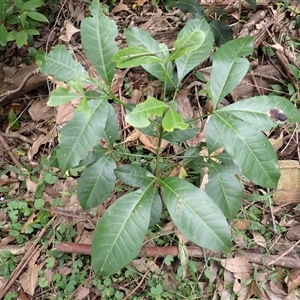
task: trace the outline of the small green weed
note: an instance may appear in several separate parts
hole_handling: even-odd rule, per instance
[[[33,35],[38,35],[39,33],[37,29],[40,24],[44,22],[48,22],[48,19],[41,13],[37,12],[37,8],[41,7],[45,3],[41,0],[29,0],[31,1],[19,0],[12,1],[4,0],[0,2],[0,45],[5,47],[9,41],[16,41],[18,48],[22,47],[24,45],[29,41],[31,41]]]

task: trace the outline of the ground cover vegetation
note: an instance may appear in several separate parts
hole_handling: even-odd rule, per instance
[[[1,237],[0,265],[3,281],[0,298],[11,299],[32,297],[36,299],[270,299],[293,299],[297,297],[298,257],[288,255],[297,250],[297,231],[296,204],[290,210],[280,209],[298,201],[292,191],[297,191],[298,167],[292,164],[298,161],[298,88],[299,72],[296,56],[284,50],[291,49],[297,54],[298,41],[293,35],[298,26],[297,2],[287,1],[274,4],[275,17],[264,21],[265,5],[254,1],[206,4],[190,1],[104,3],[94,0],[86,4],[56,7],[51,3],[36,1],[4,1],[0,27],[3,58],[13,49],[29,49],[23,60],[28,65],[26,75],[9,74],[12,66],[6,67],[5,81],[13,84],[15,76],[19,85],[0,91],[0,104],[9,111],[1,117],[7,127],[1,134],[1,143],[12,163],[3,162],[1,224],[4,233]],[[46,95],[28,103],[27,95],[19,112],[11,107],[15,95],[23,95],[29,84],[36,77],[34,93]],[[258,35],[249,25],[241,28],[242,19],[262,23]],[[66,28],[57,41],[49,27],[48,23]],[[11,151],[6,141],[20,140],[20,145]],[[279,20],[284,17],[291,30],[283,31]],[[152,15],[139,27],[138,15]],[[34,35],[44,30],[46,38],[35,41]],[[267,57],[270,62],[263,72],[262,60]],[[161,36],[162,29],[169,25],[169,18],[174,24]],[[35,140],[27,127],[34,123]],[[62,25],[61,17],[63,12],[69,14]],[[45,77],[51,83],[45,91]],[[278,31],[285,43],[279,44]],[[124,22],[130,15],[132,23]],[[47,124],[45,130],[37,124]],[[259,76],[254,72],[261,67]],[[238,22],[233,28],[231,20]]]

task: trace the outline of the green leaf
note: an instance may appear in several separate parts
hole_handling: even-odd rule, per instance
[[[236,39],[229,42],[219,48],[214,57],[211,74],[210,81],[210,89],[213,100],[214,105],[214,109],[220,101],[239,84],[247,72],[249,68],[249,61],[245,58],[241,58],[241,57],[252,53],[253,49],[252,43],[255,37],[248,36],[248,37]]]
[[[162,125],[165,130],[169,132],[171,132],[176,128],[184,130],[188,128],[189,125],[188,124],[184,122],[183,117],[182,115],[174,110],[170,107],[167,111],[167,112],[164,116],[162,121]]]
[[[30,1],[25,1],[23,5],[23,10],[28,10],[37,8],[41,6],[42,4],[43,6],[43,1],[39,0],[28,0]]]
[[[148,64],[161,62],[161,59],[154,53],[149,52],[147,49],[133,46],[134,47],[131,47],[125,48],[121,50],[113,57],[113,61],[117,63],[117,67],[120,68],[130,68],[139,66],[146,63]]]
[[[28,35],[26,31],[24,30],[21,31],[16,34],[16,43],[19,49],[24,45],[26,44],[28,39]]]
[[[34,20],[41,22],[49,22],[47,18],[43,15],[37,12],[32,12],[28,11],[27,14],[28,16]]]
[[[205,60],[210,53],[213,47],[213,36],[211,32],[210,27],[204,18],[200,19],[196,18],[187,22],[183,29],[179,32],[178,39],[186,32],[190,34],[195,31],[200,30],[204,33],[205,37],[205,42],[201,44],[199,48],[193,51],[187,53],[181,57],[175,60],[177,71],[178,83],[179,85],[186,74],[192,70],[197,66],[204,60]]]
[[[68,170],[74,167],[78,166],[79,162],[87,156],[92,147],[96,145],[100,139],[104,136],[104,128],[108,112],[110,106],[105,98],[99,98],[97,99],[88,101],[90,108],[90,114],[88,115],[83,112],[75,112],[74,117],[60,130],[61,137],[59,149],[57,151],[57,159],[63,174]]]
[[[26,29],[26,31],[28,34],[29,35],[39,35],[39,31],[35,29]]]
[[[95,231],[92,246],[92,266],[97,275],[108,276],[118,271],[123,267],[130,263],[138,254],[141,247],[149,225],[151,206],[156,190],[152,188],[140,189],[125,195],[120,198],[109,207],[101,218]]]
[[[151,209],[150,217],[149,228],[157,224],[160,220],[161,215],[163,206],[162,205],[162,201],[160,195],[157,190],[155,190],[153,195],[153,199]]]
[[[207,124],[206,135],[217,130],[218,137],[217,135],[216,137],[222,145],[223,144],[226,150],[234,162],[246,177],[254,183],[264,187],[272,188],[276,188],[276,187],[280,174],[277,164],[277,158],[272,146],[264,134],[260,131],[229,114],[218,114],[216,111]],[[213,147],[215,146],[210,143],[214,140],[211,135],[207,140],[207,146],[211,152]]]
[[[115,185],[116,178],[114,174],[114,169],[116,168],[116,164],[111,156],[102,156],[99,160],[92,164],[87,167],[82,173],[78,183],[78,192],[77,192],[80,204],[83,209],[88,209],[96,207],[108,198],[113,190]]]
[[[119,135],[119,125],[116,113],[114,109],[111,105],[109,105],[104,129],[104,133],[103,138],[112,146],[116,140]]]
[[[299,15],[296,19],[295,23],[294,30],[296,30],[300,28],[300,17]]]
[[[181,130],[175,129],[174,131],[170,132],[163,132],[162,138],[170,142],[174,142],[175,143],[179,142],[183,142],[192,138],[198,133],[199,129],[197,128],[188,128],[185,130]]]
[[[8,32],[7,37],[7,41],[12,41],[16,40],[18,32],[13,30],[13,31]]]
[[[67,89],[62,87],[59,87],[59,88],[55,90],[50,93],[50,97],[47,103],[48,106],[59,106],[63,104],[67,103],[75,99],[80,97],[79,95],[74,93]]]
[[[231,170],[228,169],[218,163],[211,161],[209,171],[209,180],[205,187],[206,192],[214,201],[222,211],[225,216],[229,219],[233,219],[239,211],[244,190],[244,186]]]
[[[0,24],[0,45],[2,46],[6,46],[7,42],[7,30],[4,24]]]
[[[145,169],[137,165],[132,164],[128,164],[122,166],[115,169],[115,175],[122,181],[126,184],[130,186],[137,187],[142,187],[149,186],[149,185],[152,181],[153,183],[154,175]]]
[[[198,29],[192,32],[184,31],[182,33],[177,39],[174,43],[174,47],[175,49],[171,54],[169,61],[172,61],[182,56],[188,52],[191,52],[196,50],[201,47],[205,39],[205,33],[201,30]]]
[[[84,81],[87,81],[88,74],[81,64],[74,60],[70,51],[66,50],[63,45],[57,45],[47,54],[39,61],[37,61],[40,68],[42,74],[47,75],[53,75],[57,81],[64,81],[75,80],[79,78]]]
[[[256,6],[257,8],[256,1],[257,0],[246,0],[247,4],[248,3],[252,10],[256,11]]]
[[[7,1],[0,1],[0,23],[2,23],[5,19],[6,10],[8,9],[8,3],[5,2]],[[0,31],[0,41],[2,37],[1,34],[1,29]],[[5,26],[2,24],[0,24],[0,26]]]
[[[187,181],[174,177],[169,177],[160,179],[162,191],[163,199],[165,203],[174,224],[178,227],[179,231],[185,235],[189,240],[198,245],[212,250],[225,251],[229,251],[230,249],[231,238],[229,226],[222,212],[219,208],[207,194]]]
[[[202,15],[203,11],[204,11],[204,7],[200,5],[198,0],[166,0],[165,3],[165,7],[169,9],[172,9],[173,7],[177,7],[182,11],[186,13],[192,13],[190,14],[195,15],[197,14]]]
[[[148,120],[150,116],[154,115],[155,116],[162,116],[162,115],[167,107],[168,109],[168,105],[161,101],[160,101],[153,97],[148,96],[145,102],[136,105],[136,106],[126,117],[126,122],[130,124],[135,127],[140,128],[146,127],[150,124],[149,120]]]
[[[115,64],[112,60],[113,56],[118,52],[118,48],[116,44],[115,39],[118,34],[118,30],[115,22],[103,14],[99,1],[94,0],[90,6],[90,10],[93,17],[87,17],[82,20],[81,25],[81,37],[84,48],[87,55],[93,66],[108,86],[112,81],[115,70]]]
[[[220,47],[226,43],[232,40],[233,40],[233,32],[232,28],[228,25],[223,23],[216,19],[215,19],[210,22],[211,31],[214,37],[214,39],[218,47]]]
[[[135,27],[124,30],[127,42],[130,47],[134,46],[137,47],[144,48],[153,53],[157,53],[157,57],[159,57],[162,62],[160,63],[142,64],[143,68],[152,75],[157,78],[164,82],[171,84],[175,87],[173,80],[173,67],[171,62],[168,62],[170,55],[168,48],[165,44],[161,44],[152,38],[148,32],[138,28]]]
[[[204,156],[199,154],[202,149],[202,145],[200,144],[199,146],[195,147],[188,147],[185,151],[183,161],[185,165],[186,163],[189,167],[198,172],[200,171],[201,173],[201,169],[207,165],[208,164],[204,163]]]
[[[226,114],[230,113],[234,115],[250,125],[255,127],[260,130],[265,131],[269,131],[272,127],[276,127],[278,123],[271,118],[272,117],[276,119],[276,117],[283,119],[277,121],[287,121],[290,123],[300,122],[300,114],[297,108],[288,100],[282,97],[278,96],[258,96],[252,98],[246,99],[224,107],[218,110],[218,114],[222,114],[224,111]],[[286,118],[289,120],[284,120]]]

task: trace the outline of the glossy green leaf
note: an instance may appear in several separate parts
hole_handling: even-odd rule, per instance
[[[161,217],[163,205],[162,207],[162,201],[159,192],[156,190],[154,190],[153,193],[153,199],[151,208],[150,217],[149,228],[155,225],[159,222]]]
[[[107,111],[107,115],[105,123],[104,130],[103,138],[112,146],[118,137],[119,135],[119,125],[116,113],[114,109],[110,104]]]
[[[94,233],[92,245],[92,266],[97,275],[108,276],[118,271],[123,267],[130,263],[138,254],[149,226],[151,207],[156,190],[152,188],[140,189],[125,195],[120,198],[109,207],[101,218]]]
[[[23,11],[24,10],[34,9],[39,7],[42,5],[43,5],[43,1],[39,0],[30,0],[28,1],[24,1],[23,7]]]
[[[134,46],[137,47],[144,48],[153,53],[156,52],[161,52],[156,55],[161,59],[161,63],[142,64],[143,68],[152,75],[157,78],[164,82],[171,84],[175,87],[173,80],[173,67],[171,62],[168,62],[170,55],[168,51],[168,47],[164,44],[162,44],[153,39],[148,32],[138,28],[134,27],[130,28],[124,30],[127,42],[130,47]]]
[[[5,46],[7,43],[7,30],[4,24],[0,24],[0,44],[1,46]]]
[[[50,95],[49,99],[47,103],[48,106],[58,106],[69,102],[79,97],[78,94],[76,94],[65,88],[61,87],[59,87],[59,88],[51,92]]]
[[[187,141],[188,140],[192,138],[198,133],[199,129],[197,128],[188,128],[184,130],[182,130],[176,129],[171,132],[163,132],[162,138],[170,142],[174,142],[174,143]]]
[[[28,35],[26,31],[24,30],[21,31],[16,34],[16,43],[18,47],[19,48],[20,48],[27,43],[28,37]]]
[[[256,11],[256,6],[257,8],[256,1],[257,0],[245,0],[249,5],[250,6],[252,10]]]
[[[273,127],[277,126],[278,122],[287,122],[291,123],[300,122],[300,114],[297,108],[288,100],[282,97],[278,96],[259,96],[247,99],[246,99],[224,107],[217,111],[221,115],[224,111],[226,114],[230,113],[234,115],[250,125],[255,127],[263,131],[268,131]]]
[[[121,50],[114,56],[113,61],[117,63],[117,67],[120,68],[130,68],[139,66],[143,64],[148,64],[161,62],[160,58],[155,55],[157,54],[148,51],[147,49],[133,46],[134,47],[131,47],[125,48]]]
[[[86,157],[93,146],[95,146],[104,135],[104,128],[110,105],[105,98],[97,99],[88,101],[90,108],[90,114],[87,115],[85,112],[75,112],[74,116],[61,130],[60,146],[56,153],[58,162],[63,174],[71,168],[78,166],[79,162]]]
[[[210,79],[210,89],[213,100],[214,107],[230,92],[239,84],[247,72],[249,68],[249,62],[244,56],[252,53],[253,49],[253,44],[254,37],[248,36],[248,37],[236,39],[228,42],[220,48],[217,51],[214,57]]]
[[[300,28],[300,17],[299,15],[296,19],[294,29],[296,30]]]
[[[277,184],[280,174],[277,164],[277,157],[270,143],[266,137],[262,132],[229,114],[219,114],[215,112],[208,122],[206,132],[207,133],[216,128],[218,133],[217,137],[224,146],[226,150],[234,162],[246,177],[254,183],[264,187],[275,188]],[[214,140],[210,137],[207,141],[207,145],[210,150],[213,146],[210,141]]]
[[[192,32],[184,31],[182,33],[177,39],[174,43],[174,46],[175,50],[173,50],[170,56],[169,61],[172,61],[182,56],[188,52],[191,52],[196,50],[201,47],[205,39],[205,33],[201,30],[198,29]]]
[[[150,116],[162,116],[162,115],[166,108],[169,106],[162,101],[157,100],[156,98],[152,97],[148,96],[150,97],[147,97],[146,101],[140,104],[136,105],[136,106],[126,117],[126,122],[130,124],[135,127],[140,128],[146,127],[150,124],[149,119]]]
[[[233,219],[239,211],[244,190],[244,187],[240,180],[236,177],[234,173],[220,164],[213,161],[211,161],[209,171],[209,180],[205,187],[206,192],[214,201],[222,211],[225,216],[229,219]]]
[[[26,31],[28,34],[29,35],[39,35],[39,31],[35,29],[26,29]]]
[[[2,24],[5,18],[5,15],[8,8],[8,3],[5,1],[0,1],[0,24],[1,22],[0,26],[4,26],[6,28],[4,25],[5,24]],[[1,29],[0,31],[0,41],[1,39]]]
[[[186,123],[185,123],[182,115],[171,108],[169,108],[163,118],[162,123],[163,128],[168,132],[172,132],[173,130],[177,128],[183,130],[187,129],[189,125]]]
[[[211,31],[214,37],[214,39],[218,47],[220,47],[226,43],[232,40],[233,40],[233,31],[232,27],[226,24],[225,24],[217,19],[214,19],[209,23],[211,28]]]
[[[211,250],[226,251],[230,250],[231,239],[230,228],[222,212],[210,197],[203,191],[186,181],[175,177],[167,177],[160,180],[163,199],[165,203],[173,222],[179,230],[182,233],[192,242],[200,246]]]
[[[78,183],[78,190],[77,192],[80,204],[83,209],[88,209],[96,207],[108,198],[113,190],[115,185],[116,178],[114,174],[114,169],[116,168],[116,164],[112,157],[104,155],[99,160],[85,168]]]
[[[204,18],[200,19],[196,18],[187,22],[183,29],[179,32],[178,38],[180,39],[183,34],[186,33],[190,34],[197,30],[201,30],[204,34],[205,43],[204,41],[199,48],[193,51],[189,52],[177,59],[175,61],[177,71],[178,85],[182,80],[186,74],[192,70],[208,57],[213,47],[213,36],[211,32],[210,27]]]
[[[81,37],[84,48],[87,55],[93,66],[108,86],[111,84],[114,75],[115,69],[115,64],[112,60],[113,56],[118,52],[118,48],[116,44],[115,39],[117,37],[118,33],[117,27],[115,22],[103,14],[99,1],[93,0],[90,9],[92,17],[87,17],[82,20],[81,25]]]
[[[203,11],[204,11],[204,7],[200,5],[198,0],[166,0],[165,3],[166,8],[171,9],[174,7],[178,7],[181,10],[186,13],[192,13],[190,14],[195,15],[197,14],[202,15]]]
[[[66,50],[63,45],[59,45],[54,47],[52,51],[45,55],[41,60],[37,62],[40,68],[42,74],[47,75],[53,75],[57,81],[64,81],[75,80],[79,78],[86,81],[88,77],[88,74],[81,64],[74,60],[70,51]]]
[[[41,22],[49,22],[47,18],[43,15],[37,12],[32,12],[28,11],[27,14],[31,19]]]
[[[204,167],[203,162],[204,162],[204,158],[203,155],[200,155],[200,152],[202,149],[201,145],[200,145],[196,147],[190,147],[186,148],[185,153],[184,151],[184,156],[183,160],[184,164],[186,164],[191,167],[196,166],[197,170],[199,167],[199,170]]]
[[[130,186],[137,187],[142,187],[149,186],[154,180],[155,179],[153,174],[146,170],[146,169],[134,164],[129,164],[121,166],[116,169],[115,170],[115,175],[124,183]]]

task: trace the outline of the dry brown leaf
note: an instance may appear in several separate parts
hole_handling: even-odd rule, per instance
[[[189,90],[185,89],[181,89],[183,90],[179,90],[176,96],[176,101],[178,105],[178,111],[184,118],[188,119],[192,119],[194,115],[194,114],[189,98],[188,99],[189,94]]]
[[[24,292],[33,297],[38,280],[38,274],[39,270],[41,270],[45,263],[45,261],[44,261],[38,265],[36,265],[36,262],[39,256],[40,256],[40,252],[38,250],[33,256],[29,262],[28,267],[26,271],[20,275],[19,282],[20,284],[24,290]]]
[[[266,242],[265,238],[259,233],[259,232],[255,231],[250,232],[252,233],[254,240],[257,244],[258,245],[264,248],[266,248],[267,245]]]
[[[67,43],[69,43],[73,35],[74,34],[80,31],[80,29],[77,29],[77,28],[73,26],[72,22],[69,20],[65,21],[65,23],[66,30],[65,34],[60,36],[59,39]]]
[[[233,224],[233,226],[235,229],[242,230],[244,231],[248,229],[251,223],[251,221],[247,219],[239,219],[241,220],[236,220]]]
[[[114,7],[111,12],[112,14],[122,11],[128,11],[130,10],[128,6],[121,1],[118,5],[114,6]]]
[[[55,128],[51,128],[53,129],[49,131],[46,136],[42,134],[38,137],[38,138],[33,144],[28,151],[27,155],[30,162],[32,162],[34,156],[39,150],[40,146],[45,144],[48,143],[54,145],[54,139],[56,138],[57,134],[57,132]]]
[[[288,205],[292,203],[300,203],[300,164],[296,161],[288,160],[284,160],[278,162],[281,172],[281,176],[278,183],[277,189],[274,195],[274,204],[279,205]]]
[[[28,111],[32,119],[32,120],[36,121],[45,120],[49,120],[53,118],[54,118],[54,111],[52,107],[47,106],[47,101],[43,99],[39,99],[41,100],[34,101],[31,105]]]
[[[150,261],[146,258],[140,258],[142,259],[137,259],[132,261],[130,264],[131,265],[139,272],[144,273],[146,273],[149,269],[154,272],[156,271],[159,272],[160,270],[159,266],[152,261]]]
[[[286,294],[283,290],[275,292],[274,292],[270,286],[270,281],[265,281],[267,282],[262,282],[262,286],[264,290],[268,296],[270,300],[282,300]]]
[[[253,266],[249,263],[247,259],[243,257],[237,257],[233,258],[221,259],[221,265],[227,270],[235,274],[250,273],[253,268]]]
[[[31,180],[30,177],[26,177],[25,182],[26,180],[26,187],[28,192],[35,193],[36,189],[37,189],[38,183]]]
[[[72,119],[74,112],[76,108],[72,103],[73,102],[70,102],[66,103],[57,107],[56,110],[56,122],[59,126],[60,125],[67,123],[70,120]]]
[[[300,286],[300,271],[299,269],[295,269],[290,272],[288,277],[287,278],[288,294],[289,294]]]
[[[136,0],[137,7],[138,6],[142,6],[147,2],[149,1],[147,0]]]
[[[137,129],[133,129],[135,130],[125,139],[124,143],[132,142],[135,141],[141,136],[142,132]]]
[[[85,286],[80,285],[77,289],[75,293],[75,300],[82,300],[89,296],[90,291],[89,289],[84,287]]]

